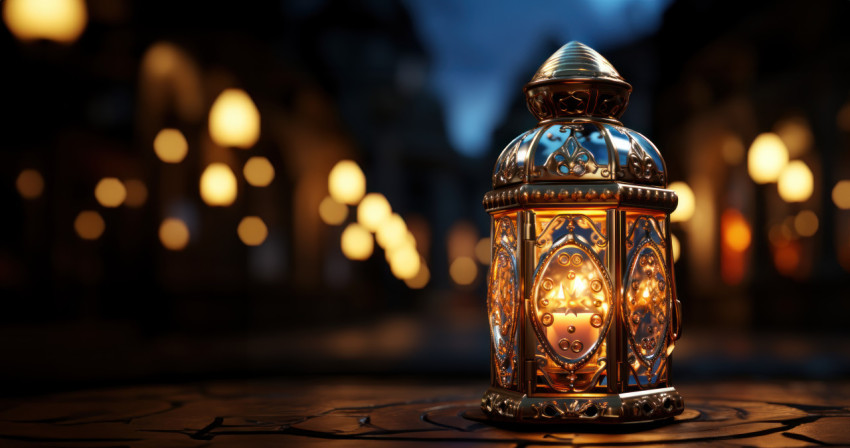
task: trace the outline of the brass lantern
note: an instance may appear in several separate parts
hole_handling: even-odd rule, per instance
[[[612,423],[650,421],[672,417],[683,411],[683,400],[671,383],[671,354],[681,331],[680,304],[676,297],[668,216],[677,206],[677,195],[667,188],[666,166],[657,148],[645,137],[618,122],[627,105],[631,88],[608,61],[592,49],[578,42],[569,42],[547,59],[524,89],[528,108],[539,119],[538,126],[516,137],[500,154],[493,172],[493,190],[484,195],[484,205],[491,217],[491,259],[487,298],[491,340],[491,385],[482,399],[482,408],[492,420],[526,423]]]

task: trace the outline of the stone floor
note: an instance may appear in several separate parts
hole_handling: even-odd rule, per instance
[[[479,399],[486,386],[480,382],[420,381],[409,379],[373,379],[328,377],[314,380],[297,379],[220,381],[192,384],[139,386],[79,391],[28,398],[0,399],[0,446],[93,447],[156,447],[299,446],[380,447],[441,445],[522,447],[554,445],[605,446],[680,444],[714,446],[787,446],[850,445],[850,382],[721,383],[680,385],[687,411],[667,425],[587,428],[564,427],[522,430],[499,428],[476,421]]]

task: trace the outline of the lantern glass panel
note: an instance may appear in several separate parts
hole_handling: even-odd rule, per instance
[[[491,335],[494,385],[510,389],[515,383],[518,352],[517,339],[520,300],[520,280],[517,259],[517,213],[497,213],[493,217],[491,260],[490,270],[488,278],[488,316]]]
[[[672,349],[672,281],[669,274],[669,253],[666,235],[666,214],[642,210],[626,213],[626,267],[623,280],[623,313],[627,331],[627,364],[629,368],[629,385],[637,388],[656,387],[667,383],[667,359]]]

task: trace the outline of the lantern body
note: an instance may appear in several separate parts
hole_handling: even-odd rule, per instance
[[[524,89],[530,111],[540,119],[537,127],[520,135],[504,149],[495,166],[492,190],[485,195],[484,205],[491,217],[491,264],[488,277],[488,314],[491,338],[491,386],[482,399],[482,409],[493,420],[527,423],[613,423],[648,421],[672,417],[684,411],[682,399],[671,383],[671,354],[680,333],[680,306],[676,296],[668,216],[676,208],[676,193],[666,189],[666,168],[659,151],[645,137],[622,126],[618,119],[627,105],[631,88],[603,57],[585,45],[573,41],[551,56]]]

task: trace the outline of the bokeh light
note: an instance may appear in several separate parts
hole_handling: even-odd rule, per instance
[[[394,212],[390,217],[382,221],[376,233],[376,239],[378,243],[384,250],[388,251],[408,241],[408,232],[406,224],[401,216]]]
[[[842,180],[837,182],[832,191],[832,199],[837,208],[844,209],[850,209],[850,180]]]
[[[794,219],[794,229],[800,236],[807,237],[813,236],[817,231],[819,227],[819,220],[816,214],[811,210],[803,210],[798,213]]]
[[[471,257],[461,256],[452,261],[450,265],[450,276],[455,283],[459,285],[469,285],[474,282],[478,274],[478,267],[476,263]]]
[[[127,195],[127,191],[124,185],[118,178],[108,177],[100,180],[96,186],[94,193],[97,200],[103,207],[112,208],[120,206],[125,200]]]
[[[252,147],[259,140],[260,130],[260,114],[252,99],[245,91],[240,89],[231,88],[223,91],[214,102],[209,113],[209,129],[210,135],[214,142],[220,146],[247,149]]]
[[[175,164],[184,160],[188,152],[188,143],[184,136],[179,130],[171,128],[166,128],[159,131],[154,139],[153,145],[155,153],[160,160],[166,163],[171,163]]]
[[[366,260],[372,255],[374,248],[373,237],[369,230],[357,223],[350,223],[343,231],[341,237],[341,246],[343,254],[348,258],[352,260]]]
[[[491,262],[491,245],[490,238],[484,237],[479,240],[475,247],[475,255],[479,262],[485,265],[489,265]]]
[[[99,213],[95,211],[87,210],[79,213],[74,222],[74,228],[79,237],[86,240],[96,240],[102,235],[105,229],[105,222]]]
[[[44,188],[44,180],[42,175],[37,170],[31,169],[23,169],[17,178],[15,185],[20,195],[25,199],[36,199],[42,195]]]
[[[676,236],[671,233],[671,246],[673,261],[675,264],[680,259],[681,253],[681,245],[679,240]]]
[[[813,190],[813,174],[807,165],[803,161],[796,160],[787,164],[780,174],[777,186],[780,197],[787,202],[803,202],[807,200],[811,197]]]
[[[748,171],[751,178],[757,183],[762,184],[777,181],[782,170],[788,162],[788,151],[780,137],[773,133],[764,133],[757,136],[749,149],[748,158]]]
[[[813,139],[809,125],[805,118],[797,116],[780,121],[774,127],[774,131],[783,141],[787,149],[790,158],[796,158],[801,156],[807,152],[811,148]]]
[[[330,195],[338,202],[351,205],[357,204],[365,194],[365,177],[358,164],[350,160],[341,160],[332,169],[329,175],[328,182],[328,187]]]
[[[749,225],[739,210],[729,208],[721,214],[721,260],[720,265],[721,277],[726,284],[733,285],[739,284],[745,279],[747,264],[746,252],[751,243],[752,237]]]
[[[678,197],[678,204],[676,209],[670,216],[671,222],[684,222],[691,219],[695,210],[695,197],[693,191],[685,182],[678,181],[670,184],[668,188],[674,191]]]
[[[248,246],[259,246],[265,241],[268,235],[268,230],[266,225],[262,219],[256,216],[247,216],[241,220],[237,228],[237,233],[241,241]]]
[[[270,161],[265,157],[260,156],[256,156],[248,159],[243,168],[243,173],[248,184],[257,187],[266,187],[274,180],[275,174],[274,168]]]
[[[135,179],[127,179],[124,183],[126,190],[126,197],[124,204],[129,207],[137,208],[143,206],[147,199],[148,193],[146,185],[141,180]]]
[[[723,243],[729,248],[737,252],[743,252],[748,249],[751,243],[751,231],[749,225],[744,217],[738,210],[732,209],[728,209],[721,215],[721,230],[723,237]]]
[[[235,175],[228,165],[221,163],[211,163],[204,171],[200,180],[200,194],[204,202],[211,206],[229,206],[235,201],[237,193],[237,183]]]
[[[159,238],[162,244],[166,249],[174,251],[181,251],[188,245],[190,238],[190,233],[186,224],[183,220],[176,218],[165,218],[162,222],[159,228]]]
[[[389,218],[392,214],[392,210],[390,205],[386,198],[381,193],[369,193],[361,200],[357,208],[357,218],[358,222],[372,232],[376,232],[383,221]]]
[[[85,29],[88,20],[88,16],[84,0],[4,0],[3,5],[3,15],[4,21],[9,29],[16,38],[25,41],[40,39],[45,39],[63,43],[71,43],[78,39]]]
[[[412,278],[408,279],[404,279],[405,284],[412,289],[419,289],[423,288],[427,285],[430,280],[430,271],[427,266],[424,259],[420,257],[419,270],[416,275]]]
[[[479,241],[479,236],[476,228],[470,221],[460,220],[453,224],[449,229],[446,242],[448,260],[452,261],[459,257],[467,257],[472,258],[476,256],[475,253],[476,246]]]
[[[415,248],[405,245],[397,249],[388,252],[387,255],[391,270],[394,276],[402,280],[406,280],[413,279],[419,273],[420,267],[420,257]]]
[[[741,163],[744,157],[745,151],[744,145],[740,138],[734,135],[727,135],[723,140],[721,144],[721,153],[725,162],[730,165],[737,165]]]
[[[341,224],[346,220],[348,213],[348,207],[344,204],[338,202],[328,195],[320,202],[319,209],[319,214],[322,221],[329,225],[337,225]]]
[[[775,245],[773,249],[773,258],[774,264],[778,272],[786,276],[795,276],[800,266],[801,258],[801,246],[799,241],[783,241],[779,244]]]
[[[850,102],[843,105],[839,111],[836,118],[836,124],[841,131],[850,132]]]

